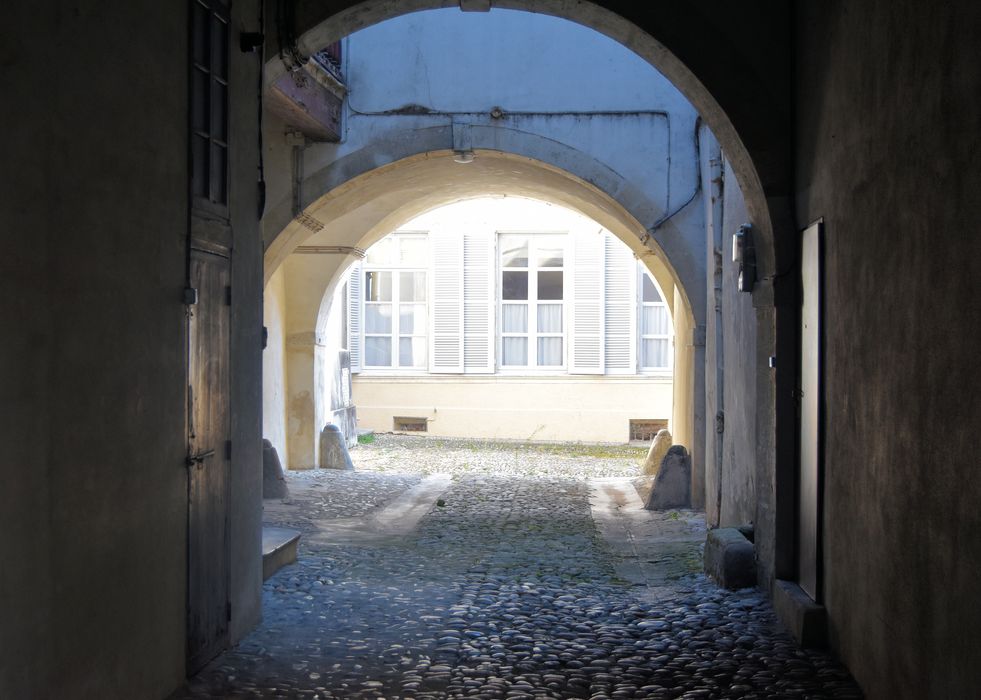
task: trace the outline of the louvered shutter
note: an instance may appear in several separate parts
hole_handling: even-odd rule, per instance
[[[352,374],[361,372],[362,366],[362,316],[361,311],[363,307],[362,296],[363,265],[360,260],[353,264],[348,277],[348,347],[350,354],[350,362]]]
[[[432,254],[431,287],[431,296],[430,373],[462,373],[464,369],[463,269],[464,247],[464,236],[456,232],[432,231],[430,237]]]
[[[576,231],[573,236],[572,274],[571,287],[572,291],[571,308],[569,374],[604,374],[604,267],[605,241],[603,232],[585,231]]]
[[[636,331],[636,265],[632,251],[621,241],[611,234],[606,232],[604,241],[605,279],[605,366],[607,374],[632,374],[636,372],[636,351],[634,339]]]
[[[494,331],[493,327],[494,311],[494,265],[493,237],[489,231],[468,233],[463,236],[463,283],[464,371],[469,374],[488,374],[494,372]]]

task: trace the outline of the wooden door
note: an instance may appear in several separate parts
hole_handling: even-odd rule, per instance
[[[230,419],[229,334],[230,322],[229,291],[230,259],[222,255],[192,249],[189,268],[191,289],[196,290],[196,303],[189,304],[188,417],[188,619],[187,642],[188,674],[196,672],[227,646],[230,614],[229,595],[229,523]]]
[[[822,446],[821,407],[822,386],[821,367],[821,341],[822,337],[821,318],[822,269],[821,260],[821,223],[815,223],[804,231],[802,242],[801,271],[801,295],[800,440],[800,458],[798,488],[798,581],[801,588],[814,600],[819,601],[821,541],[820,499]]]

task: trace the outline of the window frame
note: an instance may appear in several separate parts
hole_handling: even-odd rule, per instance
[[[188,188],[192,209],[196,213],[215,216],[225,221],[229,220],[229,204],[231,200],[230,137],[230,120],[229,116],[232,30],[229,3],[224,0],[189,0],[190,10],[188,60],[188,161],[189,171]],[[207,19],[203,34],[207,59],[206,64],[197,60],[197,34],[202,28],[197,25],[198,10],[203,10]],[[207,141],[207,152],[202,164],[197,162],[195,144],[202,139]],[[223,28],[224,56],[216,48],[214,28],[219,25]],[[222,94],[222,121],[216,128],[215,115],[216,94]],[[222,153],[224,167],[218,170],[214,167],[216,152]],[[207,83],[207,93],[201,92],[196,88],[202,78]],[[194,123],[200,111],[201,124]],[[219,74],[223,65],[224,75]],[[201,193],[202,189],[207,191],[206,195]]]
[[[429,364],[429,322],[431,314],[431,297],[428,260],[429,250],[421,265],[406,265],[396,262],[401,252],[401,241],[406,239],[423,240],[428,250],[430,243],[427,231],[398,231],[387,235],[374,244],[389,239],[396,243],[391,260],[386,264],[370,263],[367,254],[362,264],[361,277],[360,309],[361,375],[421,375],[428,374]],[[386,272],[391,274],[391,301],[373,302],[367,300],[368,289],[367,280],[368,274],[374,272]],[[400,298],[401,273],[420,273],[424,275],[425,301],[416,301],[402,302]],[[367,310],[370,305],[386,305],[392,306],[391,330],[387,333],[368,333]],[[421,364],[416,366],[399,366],[399,345],[402,338],[422,339],[425,354]],[[367,340],[371,337],[387,337],[391,340],[390,365],[373,365],[367,363]],[[401,333],[401,304],[409,305],[420,304],[425,307],[425,320],[411,333]]]
[[[528,375],[568,375],[569,325],[569,294],[572,271],[570,260],[571,246],[569,232],[564,230],[514,230],[502,229],[495,231],[495,259],[497,287],[495,291],[496,332],[495,345],[495,374],[505,376]],[[504,304],[521,304],[516,300],[504,300],[503,295],[503,276],[505,271],[526,271],[528,275],[528,290],[527,299],[524,303],[528,309],[526,333],[504,332]],[[529,242],[527,266],[522,267],[504,267],[502,236],[526,236]],[[533,241],[548,236],[557,237],[562,241],[563,267],[537,265],[536,255],[538,248]],[[538,300],[538,273],[542,272],[558,271],[562,273],[562,300]],[[504,365],[504,339],[508,337],[527,337],[527,360],[534,361],[523,365]],[[558,305],[561,309],[562,330],[558,333],[538,331],[538,309],[540,305]],[[561,365],[538,365],[538,339],[550,337],[561,339]]]

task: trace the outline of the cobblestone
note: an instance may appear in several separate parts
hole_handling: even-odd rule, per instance
[[[615,560],[590,517],[588,477],[635,475],[641,456],[599,457],[594,469],[575,455],[553,455],[554,473],[547,474],[548,455],[518,448],[509,455],[471,445],[437,451],[388,437],[353,451],[359,472],[291,475],[291,488],[301,485],[310,492],[292,504],[293,519],[311,528],[318,519],[368,514],[419,481],[419,473],[450,472],[457,478],[415,530],[399,540],[365,546],[303,544],[298,563],[279,572],[264,585],[264,622],[237,647],[223,655],[189,683],[183,697],[375,698],[431,700],[454,698],[861,698],[846,671],[825,654],[800,650],[777,625],[767,602],[753,589],[731,592],[716,589],[697,570],[697,561],[674,577],[669,597],[650,602],[643,589],[617,577]],[[416,474],[397,474],[398,463],[391,453],[403,455],[402,468]],[[525,459],[536,466],[522,472]]]

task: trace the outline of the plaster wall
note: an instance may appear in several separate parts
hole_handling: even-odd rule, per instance
[[[756,431],[757,379],[757,316],[751,294],[737,290],[738,264],[732,260],[733,235],[742,223],[749,223],[745,202],[739,188],[734,186],[734,176],[730,165],[725,161],[722,174],[724,183],[723,210],[721,229],[721,281],[722,327],[724,348],[723,369],[725,390],[722,404],[724,417],[721,448],[720,523],[721,527],[756,523],[756,475],[757,453]]]
[[[629,439],[629,420],[634,419],[671,419],[671,378],[561,377],[451,377],[402,378],[357,376],[353,382],[354,401],[357,406],[359,427],[382,432],[393,431],[393,416],[428,418],[428,434],[436,436],[537,441],[626,443]]]
[[[981,146],[981,66],[977,59],[977,38],[981,33],[981,6],[973,2],[925,3],[897,0],[862,3],[798,2],[797,210],[800,228],[822,216],[825,222],[824,399],[825,410],[823,599],[829,613],[831,641],[871,699],[973,697],[981,683],[981,599],[976,592],[981,573],[981,481],[977,477],[977,438],[981,407],[974,394],[978,386],[977,349],[981,340],[981,312],[972,294],[981,275],[981,238],[975,233],[981,216],[981,179],[976,162]]]
[[[167,696],[183,679],[185,658],[187,486],[186,482],[185,311],[183,304],[187,224],[187,126],[186,6],[138,0],[122,5],[51,3],[36,7],[10,7],[0,30],[3,47],[3,162],[11,166],[0,170],[4,255],[0,258],[3,324],[9,331],[0,353],[3,459],[0,522],[6,544],[0,578],[3,623],[0,628],[0,697],[155,698]],[[261,250],[255,216],[255,92],[259,63],[232,55],[232,137],[239,144],[232,161],[237,256],[233,276],[237,299],[232,311],[234,408],[233,507],[233,627],[237,635],[257,619],[260,584],[256,503],[240,508],[249,495],[258,453],[259,390],[258,337]],[[39,87],[37,66],[50,64],[52,50],[71,59],[59,63],[56,76]],[[256,2],[236,3],[233,25],[255,25]]]
[[[263,322],[267,330],[267,343],[263,355],[262,384],[262,411],[263,437],[269,440],[277,450],[281,460],[285,460],[287,443],[286,436],[287,417],[286,396],[286,296],[284,271],[280,269],[273,276],[265,288],[263,298]]]

